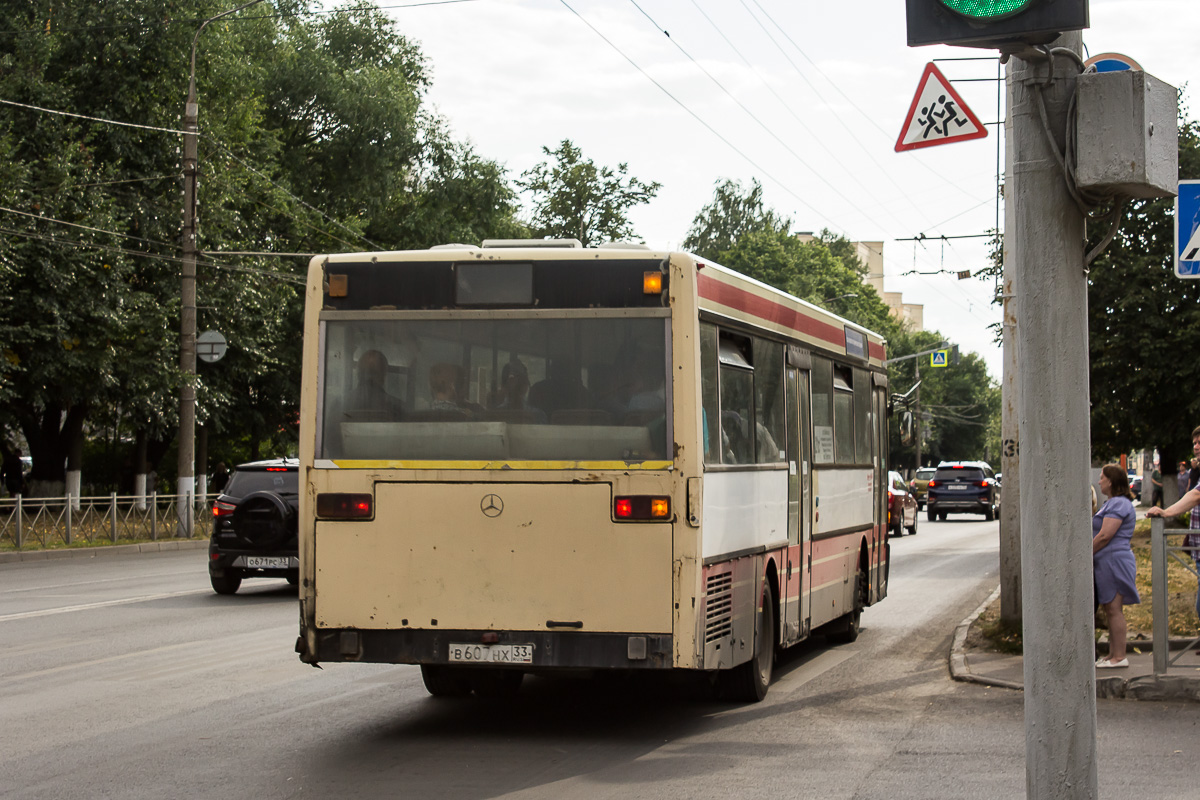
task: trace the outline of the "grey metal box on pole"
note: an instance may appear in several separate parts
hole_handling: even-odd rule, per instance
[[[1102,193],[1114,193],[1136,198],[1151,198],[1175,195],[1178,179],[1178,94],[1176,88],[1144,72],[1132,71],[1084,73],[1078,77],[1076,127],[1078,132],[1076,181],[1079,188]]]

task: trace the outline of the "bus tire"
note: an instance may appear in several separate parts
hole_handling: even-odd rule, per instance
[[[759,702],[765,698],[773,675],[775,650],[774,633],[775,605],[770,587],[764,581],[760,605],[756,617],[755,651],[750,660],[732,669],[724,675],[724,695],[731,700],[750,703]]]
[[[511,697],[517,694],[524,677],[524,673],[518,670],[498,668],[472,669],[469,678],[469,684],[477,696],[484,698],[500,698]]]
[[[469,694],[471,690],[471,686],[462,673],[462,669],[441,665],[421,664],[421,670],[422,680],[429,694],[435,697],[463,697]]]
[[[856,572],[854,607],[852,611],[848,613],[838,620],[827,634],[827,639],[831,642],[841,644],[853,643],[858,637],[861,627],[861,616],[867,589],[865,575],[860,571]]]

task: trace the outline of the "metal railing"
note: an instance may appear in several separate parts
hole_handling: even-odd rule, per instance
[[[31,546],[42,548],[86,542],[90,543],[187,538],[187,524],[180,521],[177,508],[177,495],[160,494],[120,496],[113,493],[107,496],[81,497],[26,498],[21,496],[0,499],[0,544],[10,543],[19,550]],[[212,521],[208,500],[197,498],[193,510],[192,537],[207,537],[211,534]]]
[[[1156,677],[1164,675],[1180,656],[1200,644],[1200,637],[1191,641],[1172,658],[1169,650],[1170,642],[1168,624],[1168,563],[1172,559],[1183,565],[1190,573],[1197,574],[1196,564],[1193,555],[1197,549],[1181,544],[1170,544],[1169,539],[1181,539],[1186,535],[1200,532],[1186,529],[1166,529],[1164,518],[1152,518],[1151,523],[1151,556],[1152,578],[1151,583],[1153,622],[1153,668]]]

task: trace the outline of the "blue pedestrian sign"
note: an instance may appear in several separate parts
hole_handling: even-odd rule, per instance
[[[931,367],[946,367],[948,364],[948,350],[938,350],[931,353]]]
[[[1094,67],[1096,72],[1109,72],[1133,70],[1142,71],[1140,64],[1128,56],[1117,53],[1101,53],[1088,59],[1085,63],[1085,68]]]
[[[1178,278],[1193,279],[1200,278],[1200,180],[1187,180],[1179,182],[1175,206],[1175,273]]]

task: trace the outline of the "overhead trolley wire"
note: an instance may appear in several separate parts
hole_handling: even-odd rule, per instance
[[[683,55],[707,77],[756,123],[802,165],[812,172],[814,176],[827,186],[852,208],[856,207],[856,203],[842,193],[840,189],[800,156],[793,148],[768,126],[689,53],[634,0],[628,0],[653,25],[664,34],[676,49]],[[868,221],[882,228],[878,221],[867,217]]]
[[[818,216],[832,222],[825,214],[814,207],[798,194],[735,145],[650,75],[628,55],[564,0],[558,1],[647,79],[702,126],[757,170],[792,196],[802,205]],[[837,224],[838,229],[843,227]]]

